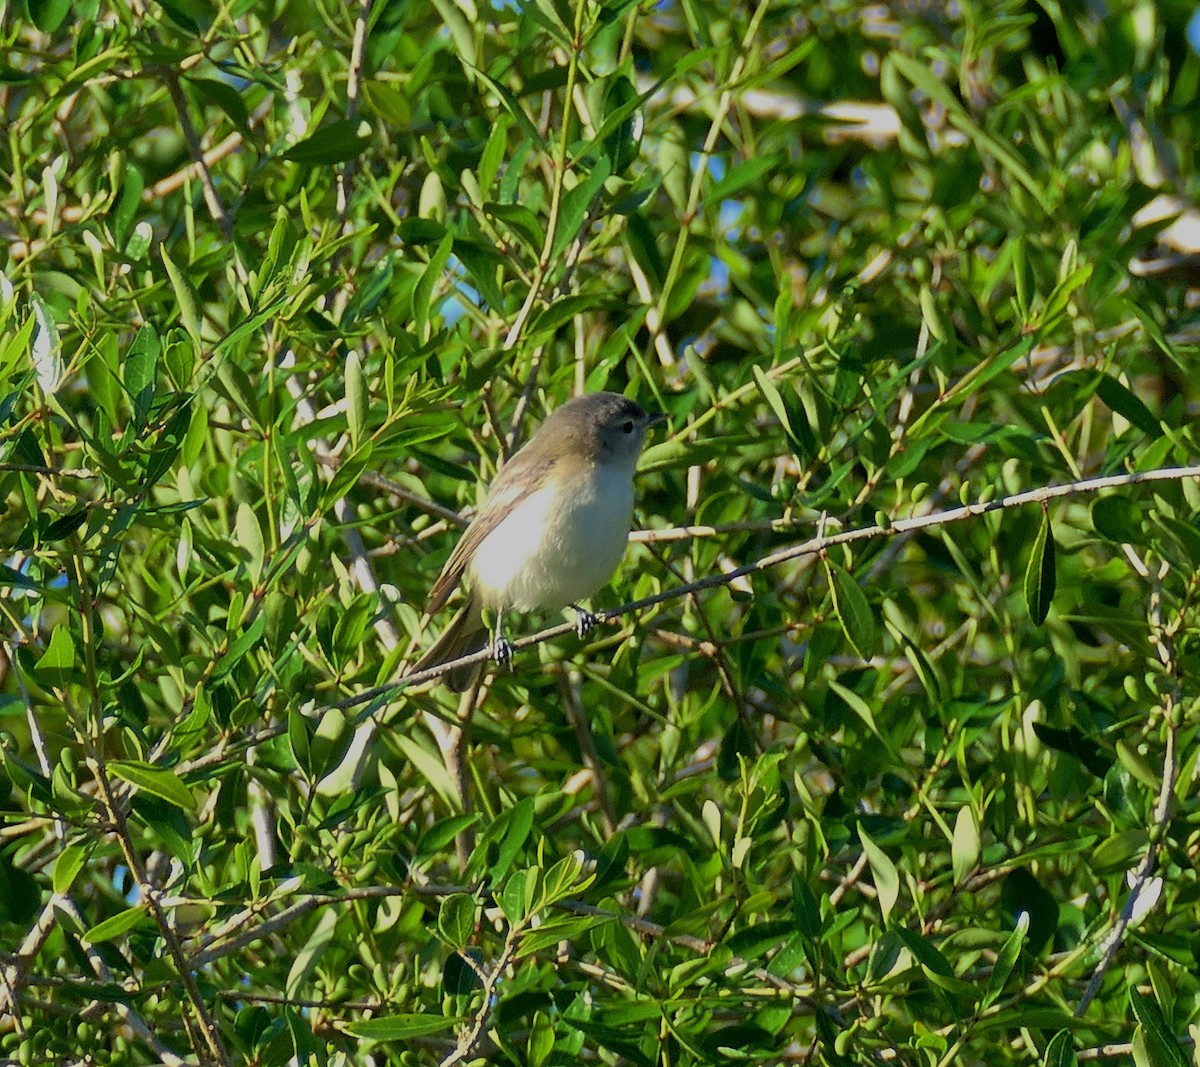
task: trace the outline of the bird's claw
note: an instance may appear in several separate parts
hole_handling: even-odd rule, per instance
[[[581,639],[586,638],[591,631],[598,625],[598,617],[589,611],[573,606],[576,613],[575,627],[577,635]]]
[[[503,636],[497,636],[491,645],[491,658],[500,666],[505,669],[510,669],[514,653],[513,644]]]

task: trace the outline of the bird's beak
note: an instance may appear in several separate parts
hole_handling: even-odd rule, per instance
[[[648,413],[647,426],[647,430],[659,425],[667,423],[668,417],[666,414],[657,412]]]

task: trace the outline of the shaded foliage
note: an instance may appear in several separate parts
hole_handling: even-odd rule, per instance
[[[1186,6],[1115,3],[1107,16],[1058,4],[902,5],[597,1],[126,5],[63,0],[5,8],[0,435],[5,651],[0,859],[0,1055],[26,1062],[456,1062],[1071,1063],[1077,1051],[1124,1042],[1136,1063],[1174,1064],[1199,1021],[1196,835],[1198,482],[1181,476],[1004,507],[950,524],[939,511],[1095,476],[1151,472],[1196,462],[1195,262],[1163,231],[1197,196],[1198,57],[1185,40]],[[578,390],[621,389],[670,414],[670,433],[645,454],[638,490],[645,527],[600,608],[737,568],[815,535],[877,525],[876,533],[617,618],[583,643],[569,637],[524,650],[469,711],[442,690],[394,686],[421,628],[421,604],[483,482],[544,413]]]

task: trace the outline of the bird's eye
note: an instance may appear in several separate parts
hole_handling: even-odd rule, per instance
[[[627,420],[623,423],[622,428],[623,432],[630,435],[634,429],[634,422],[631,420]]]

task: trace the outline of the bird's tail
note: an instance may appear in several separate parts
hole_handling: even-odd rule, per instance
[[[488,632],[482,621],[482,613],[473,599],[468,599],[435,641],[406,673],[410,675],[482,650],[488,644]],[[453,692],[463,692],[471,686],[479,669],[479,664],[451,669],[441,678]]]

